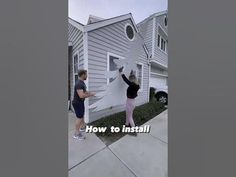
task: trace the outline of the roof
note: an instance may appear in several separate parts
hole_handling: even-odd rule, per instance
[[[69,23],[70,23],[74,26],[80,29],[81,31],[86,32],[94,30],[105,26],[109,25],[125,20],[129,19],[131,20],[136,31],[137,33],[138,31],[138,29],[136,24],[133,18],[131,13],[123,15],[122,15],[115,17],[107,19],[97,21],[90,24],[84,25],[70,18],[69,19]]]
[[[137,24],[137,26],[138,26],[143,23],[150,19],[152,19],[152,18],[164,15],[168,13],[168,10],[164,10],[166,11],[161,11],[153,14],[146,18],[142,21]]]
[[[84,30],[84,25],[80,23],[69,17],[69,20],[68,20],[70,24],[74,26],[75,27],[76,27],[83,32]]]
[[[89,24],[99,21],[104,20],[104,18],[98,17],[94,15],[89,15],[88,21],[87,24]]]

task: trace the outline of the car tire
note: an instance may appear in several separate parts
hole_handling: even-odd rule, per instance
[[[161,93],[156,93],[155,98],[156,96],[157,101],[164,104],[165,105],[169,104],[168,103],[168,95],[166,93],[160,92]]]

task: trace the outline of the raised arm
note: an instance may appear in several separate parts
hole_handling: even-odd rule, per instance
[[[121,75],[124,81],[129,85],[131,84],[131,83],[122,72],[123,72],[123,67],[124,69],[123,65],[120,69],[119,67],[119,72]]]
[[[129,85],[131,85],[131,83],[126,77],[123,73],[122,75],[121,75],[124,81]]]

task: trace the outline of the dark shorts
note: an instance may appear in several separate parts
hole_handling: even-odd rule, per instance
[[[84,102],[72,102],[73,107],[77,118],[84,118],[84,114],[85,110]]]

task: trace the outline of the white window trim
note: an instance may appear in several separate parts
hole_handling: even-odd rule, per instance
[[[109,52],[107,52],[107,70],[109,73],[110,69],[110,56],[111,56],[121,59],[125,59],[125,57],[119,55]],[[107,86],[109,83],[109,78],[107,78]]]
[[[137,65],[141,65],[142,70],[141,79],[141,84],[140,88],[138,92],[142,92],[143,90],[143,74],[144,70],[143,67],[144,69],[144,64],[140,62],[138,62]],[[137,73],[139,72],[136,72],[136,78],[138,78],[138,77]]]
[[[79,75],[75,73],[74,66],[75,68],[74,63],[74,58],[76,54],[78,57],[78,71],[79,69],[79,51],[77,51],[73,54],[72,61],[73,75],[73,87],[75,84],[75,75]]]
[[[158,33],[160,36],[160,44],[159,48],[157,44],[157,48],[160,49],[160,51],[161,51],[166,54],[167,54],[167,50],[165,50],[165,51],[161,49],[161,40],[162,38],[165,42],[165,49],[167,49],[167,40],[165,39]],[[158,38],[157,37],[157,39],[158,39]]]
[[[129,41],[133,41],[135,38],[135,31],[132,25],[128,23],[127,23],[124,28],[124,30],[126,37]],[[126,30],[127,26],[131,26],[132,30],[133,30],[134,36],[132,39],[129,38],[126,32]]]

